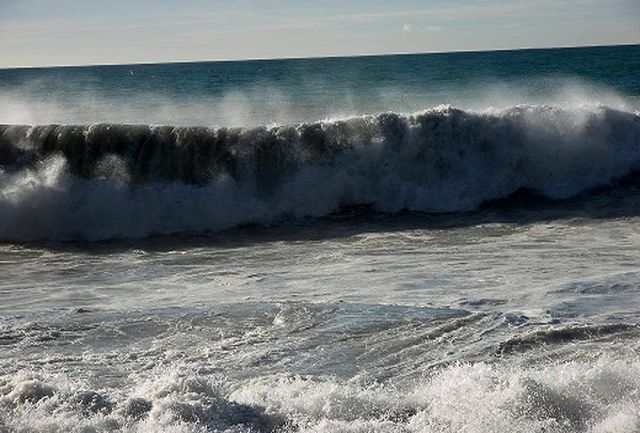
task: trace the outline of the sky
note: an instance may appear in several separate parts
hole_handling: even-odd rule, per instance
[[[482,50],[539,47],[598,45],[640,43],[640,0],[634,0],[341,0],[87,0],[0,0],[0,67],[129,63],[295,57]]]

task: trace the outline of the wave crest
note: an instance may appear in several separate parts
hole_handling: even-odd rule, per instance
[[[567,109],[555,106],[519,106],[500,111],[470,112],[445,106],[409,115],[391,113],[287,126],[264,126],[256,128],[221,128],[99,124],[86,126],[46,125],[42,126],[0,125],[0,240],[83,239],[93,240],[192,231],[217,230],[248,223],[269,223],[287,216],[324,216],[346,206],[367,205],[384,212],[407,210],[442,212],[469,210],[489,200],[503,198],[525,187],[549,198],[569,197],[640,170],[640,115],[602,106]]]

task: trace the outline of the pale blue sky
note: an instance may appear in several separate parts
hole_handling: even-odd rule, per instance
[[[181,0],[0,0],[0,67],[109,63],[121,63],[315,56],[499,49],[510,48],[640,43],[640,0],[450,0],[357,0],[353,1],[323,0],[310,1],[298,0]]]

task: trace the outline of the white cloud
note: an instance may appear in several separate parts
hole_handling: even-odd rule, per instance
[[[442,31],[442,27],[440,26],[433,25],[423,26],[418,26],[410,24],[404,24],[401,29],[402,31],[407,33],[417,31],[424,31],[432,33],[438,33]]]

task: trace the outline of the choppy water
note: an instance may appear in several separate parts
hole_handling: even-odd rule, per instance
[[[509,432],[640,432],[640,182],[639,47],[630,47],[340,59],[99,67],[0,71],[0,180],[0,432]]]

